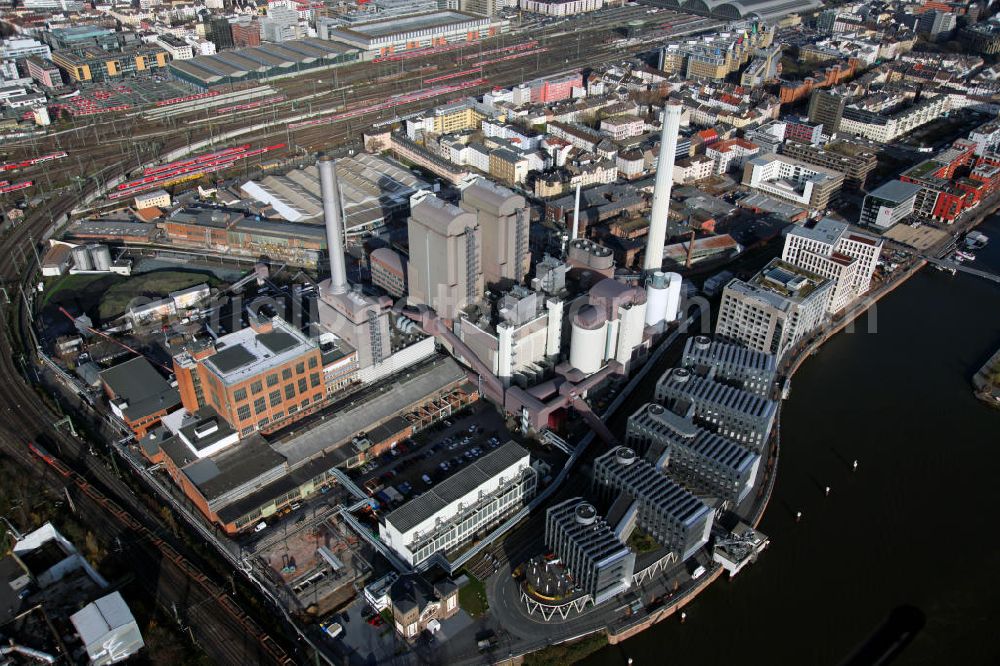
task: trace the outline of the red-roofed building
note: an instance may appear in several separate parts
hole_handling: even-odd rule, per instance
[[[717,142],[709,146],[706,150],[706,156],[714,161],[714,173],[723,174],[733,168],[742,168],[746,161],[760,153],[760,146],[744,139],[737,138]]]

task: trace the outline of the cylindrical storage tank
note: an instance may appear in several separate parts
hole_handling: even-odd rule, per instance
[[[92,270],[92,266],[91,257],[87,247],[82,245],[72,248],[71,253],[73,260],[74,268],[79,271],[88,271]]]
[[[597,521],[597,512],[594,506],[586,502],[582,502],[575,507],[575,516],[576,522],[582,525],[590,525]]]
[[[606,342],[607,328],[607,322],[593,306],[584,305],[574,318],[571,331],[570,362],[573,367],[586,374],[591,374],[598,371],[602,367]]]
[[[111,254],[108,246],[99,244],[90,244],[88,248],[94,270],[103,272],[110,271],[111,267]]]
[[[646,326],[655,326],[663,322],[665,318],[668,306],[669,292],[666,275],[663,271],[655,271],[647,281],[646,289],[647,295],[647,303],[645,321]]]
[[[668,294],[667,306],[664,313],[664,320],[667,322],[673,322],[678,319],[681,303],[682,278],[680,274],[676,273],[667,273],[666,275]]]
[[[648,303],[640,303],[620,308],[620,325],[615,358],[621,363],[627,365],[632,358],[634,350],[642,344],[645,325],[645,316],[648,311]]]
[[[546,347],[546,355],[551,358],[555,358],[560,354],[561,348],[561,343],[563,319],[563,302],[555,298],[551,298],[546,301],[548,313]]]
[[[628,466],[632,464],[636,461],[636,454],[634,450],[625,446],[620,446],[615,453],[615,458],[618,463],[624,466]]]

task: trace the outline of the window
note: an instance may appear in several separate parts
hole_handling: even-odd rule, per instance
[[[295,396],[295,389],[294,385],[290,384],[285,386],[284,393],[285,391],[285,398],[289,400],[293,399]]]
[[[266,377],[267,386],[272,387],[278,384],[278,374],[271,374]]]
[[[299,393],[305,393],[308,389],[307,382],[308,381],[304,378],[298,380],[298,389]]]
[[[284,412],[282,411],[278,411],[274,416],[274,421],[277,421],[281,420],[284,416]]]
[[[292,376],[292,372],[291,368],[284,368],[282,371],[282,378],[285,380],[289,380]]]
[[[302,362],[296,364],[295,370],[296,374],[303,374],[305,371],[305,364]]]
[[[290,416],[298,411],[298,406],[294,405],[293,405],[289,407],[288,412],[289,416]]]
[[[320,383],[319,373],[310,373],[310,383],[312,388],[319,387]]]
[[[303,409],[307,407],[310,402],[310,400],[307,396],[300,404],[300,405]]]
[[[269,423],[269,419],[268,417],[264,417],[258,421],[258,428],[262,428],[268,424]]]
[[[281,395],[280,391],[274,391],[269,394],[269,399],[271,407],[277,407],[281,402]]]
[[[311,370],[316,368],[318,364],[317,357],[315,356],[311,356],[308,361],[308,366]]]
[[[259,379],[251,384],[251,390],[252,394],[257,394],[261,393],[263,389],[262,383]]]
[[[263,398],[259,398],[254,401],[254,410],[255,414],[259,415],[265,411],[266,407],[266,400]]]
[[[244,428],[239,432],[241,432],[241,436],[245,436],[249,434],[254,430],[254,426],[251,425]]]
[[[234,391],[234,400],[238,402],[243,401],[247,399],[247,392],[245,388],[239,388]]]
[[[242,421],[248,419],[251,414],[249,405],[243,405],[238,408],[237,412],[237,416],[238,420]]]

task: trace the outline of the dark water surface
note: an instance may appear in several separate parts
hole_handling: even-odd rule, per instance
[[[704,664],[841,664],[866,642],[895,609],[915,607],[924,624],[893,664],[1000,664],[1000,413],[974,399],[969,378],[1000,344],[1000,285],[968,275],[949,276],[928,267],[877,305],[877,334],[867,334],[867,319],[859,320],[856,334],[839,333],[799,369],[782,412],[782,445],[776,490],[760,528],[771,537],[771,548],[732,582],[720,579],[687,608],[687,622],[672,618],[622,644],[609,647],[584,662],[589,666],[618,663],[695,665]],[[1000,219],[993,217],[979,228],[992,239],[973,265],[1000,274]],[[793,521],[796,510],[803,511],[802,523]],[[857,473],[850,472],[853,459],[860,460]],[[822,493],[825,485],[833,487],[829,498]]]

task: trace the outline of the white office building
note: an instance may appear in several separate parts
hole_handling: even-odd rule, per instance
[[[508,442],[385,516],[379,526],[379,538],[410,565],[416,566],[438,553],[447,553],[472,540],[477,533],[494,527],[522,508],[535,494],[537,482],[528,451],[513,442]]]

